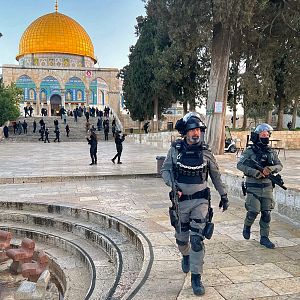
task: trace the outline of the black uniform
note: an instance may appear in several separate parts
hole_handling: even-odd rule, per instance
[[[119,164],[123,164],[122,163],[120,160],[123,148],[123,146],[122,144],[125,139],[125,134],[121,135],[120,132],[118,132],[115,137],[115,141],[117,153],[112,160],[113,163],[115,163],[115,159],[118,158],[118,159],[117,163]]]
[[[90,136],[90,138],[87,138],[88,144],[90,144],[90,156],[92,160],[91,165],[97,164],[97,137],[95,133],[93,131]]]

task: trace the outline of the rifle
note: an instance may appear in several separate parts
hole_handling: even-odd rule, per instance
[[[271,174],[267,175],[269,176],[264,176],[269,179],[270,179],[273,185],[277,185],[283,189],[286,190],[287,188],[288,187],[284,186],[284,182],[280,174],[275,175]],[[255,169],[261,171],[259,172],[263,172],[264,167],[262,167],[256,160],[250,159],[245,160],[250,162],[245,164],[248,166]]]
[[[214,227],[214,223],[212,223],[213,214],[213,208],[211,206],[211,198],[210,191],[209,189],[208,202],[208,216],[206,224],[204,229],[203,230],[203,234],[207,239],[211,239],[212,235],[213,235]]]
[[[175,229],[177,233],[181,233],[181,226],[179,209],[178,205],[178,201],[179,197],[177,191],[173,173],[173,171],[170,171],[170,175],[172,184],[172,189],[169,193],[169,196],[173,206],[169,207],[169,215],[171,224]]]

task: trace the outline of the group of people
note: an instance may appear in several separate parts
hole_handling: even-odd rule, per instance
[[[44,142],[45,143],[50,143],[49,136],[49,128],[46,128],[46,125],[42,117],[39,122],[40,128],[39,130],[40,136],[39,140]],[[55,137],[54,142],[60,142],[60,136],[59,123],[57,119],[55,119],[54,122],[54,129]],[[67,123],[65,127],[67,137],[69,137],[70,129],[69,125]],[[37,124],[35,120],[34,119],[33,126],[33,133],[35,133],[36,132]]]
[[[97,163],[97,149],[98,139],[95,130],[90,130],[90,136],[86,138],[88,143],[90,146],[90,153],[91,161],[90,165],[96,165]],[[121,157],[123,149],[123,143],[125,139],[126,135],[127,134],[122,134],[122,132],[118,130],[115,135],[114,138],[115,143],[117,152],[115,156],[110,160],[115,164],[115,160],[117,159],[117,164],[122,164],[121,159]]]
[[[225,187],[221,179],[221,175],[216,161],[207,144],[203,143],[206,126],[197,113],[189,113],[176,123],[175,129],[177,129],[183,138],[172,143],[161,169],[162,178],[167,185],[172,188],[170,195],[172,205],[169,210],[171,223],[175,228],[175,237],[178,248],[182,255],[181,268],[184,273],[191,272],[191,284],[194,295],[203,295],[205,291],[202,280],[205,247],[204,240],[211,238],[213,232],[212,211],[210,196],[207,180],[209,175],[214,186],[220,196],[219,208],[224,212],[229,208],[229,201]],[[282,171],[282,165],[276,152],[269,147],[269,139],[273,129],[269,124],[259,124],[251,135],[251,140],[253,144],[244,151],[237,164],[237,168],[245,173],[246,199],[245,203],[246,215],[241,235],[247,240],[251,238],[251,228],[257,216],[261,214],[259,223],[260,227],[260,245],[272,250],[275,246],[269,238],[271,215],[271,211],[274,207],[273,194],[273,185],[268,175]],[[248,162],[252,160],[262,166],[259,170]]]
[[[108,119],[110,112],[112,115],[112,112],[110,108],[105,106],[103,111],[100,109],[92,107],[91,108],[89,107],[86,108],[85,106],[81,107],[82,106],[77,106],[73,111],[69,110],[67,111],[67,115],[75,117],[74,118],[74,122],[77,122],[78,118],[79,117],[84,116],[86,117],[86,121],[88,121],[90,117],[101,117],[99,118],[107,117]]]
[[[23,119],[23,122],[19,121],[17,122],[19,123],[15,122],[13,124],[13,133],[16,134],[18,133],[19,135],[23,132],[25,134],[29,133],[28,132],[28,124],[25,119],[24,121]]]
[[[28,106],[24,106],[24,115],[26,119],[27,115],[30,117],[32,117],[33,113],[33,109],[34,110],[32,106],[31,104],[28,108]]]

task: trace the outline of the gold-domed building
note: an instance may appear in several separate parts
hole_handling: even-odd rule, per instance
[[[117,113],[120,109],[121,102],[120,83],[117,76],[119,70],[115,68],[95,68],[97,60],[95,56],[93,44],[88,34],[80,24],[73,19],[57,11],[57,4],[55,12],[41,16],[30,24],[21,37],[19,45],[19,52],[16,57],[20,65],[2,65],[4,84],[9,84],[14,81],[17,86],[23,89],[23,102],[19,105],[22,112],[24,106],[32,105],[35,110],[35,115],[39,115],[42,108],[47,109],[48,115],[56,115],[62,106],[68,110],[72,110],[77,106],[96,107],[101,108],[105,106],[109,106]]]

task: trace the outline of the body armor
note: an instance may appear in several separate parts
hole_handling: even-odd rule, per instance
[[[202,184],[204,180],[206,180],[207,165],[203,158],[202,145],[201,143],[194,145],[188,145],[182,141],[180,147],[178,144],[174,146],[180,151],[177,157],[176,166],[176,178],[177,182],[181,183],[194,184]]]
[[[274,164],[274,159],[272,151],[269,147],[263,148],[253,145],[251,147],[253,151],[256,155],[256,161],[263,167],[269,166],[273,166]]]

